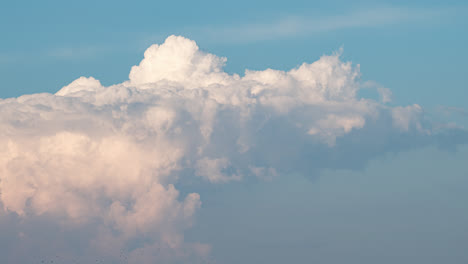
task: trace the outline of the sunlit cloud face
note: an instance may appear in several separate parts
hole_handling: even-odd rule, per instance
[[[270,180],[294,172],[315,178],[322,169],[360,169],[372,157],[437,142],[449,129],[434,130],[420,105],[390,107],[391,91],[381,89],[382,101],[359,98],[356,93],[361,89],[359,66],[341,61],[339,54],[324,56],[312,64],[305,63],[289,71],[267,69],[263,71],[246,71],[244,76],[226,74],[223,70],[226,59],[201,51],[193,40],[171,35],[163,44],[149,47],[139,65],[132,67],[128,81],[107,87],[94,78],[81,77],[53,94],[32,94],[0,101],[0,201],[3,208],[0,224],[15,231],[9,234],[13,248],[41,245],[34,254],[23,256],[13,253],[7,258],[9,262],[28,261],[28,257],[58,255],[63,258],[87,260],[95,258],[111,261],[127,260],[132,263],[202,262],[210,255],[210,244],[184,242],[184,231],[191,227],[202,204],[198,191],[181,196],[176,186],[190,176],[209,184],[225,184],[253,177],[263,180]],[[35,229],[45,225],[55,226],[54,231],[45,235]],[[62,242],[46,244],[38,241],[51,236]],[[460,132],[461,138],[466,138],[466,132]]]

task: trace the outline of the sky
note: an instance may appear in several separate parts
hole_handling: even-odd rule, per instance
[[[468,67],[464,66],[468,58],[468,5],[462,1],[286,1],[238,1],[229,3],[217,1],[131,1],[73,1],[9,1],[0,9],[0,188],[0,263],[237,263],[468,263],[468,191],[468,106]]]

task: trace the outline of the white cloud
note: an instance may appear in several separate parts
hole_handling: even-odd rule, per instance
[[[139,262],[159,261],[166,262],[170,259],[201,259],[209,253],[210,245],[184,242],[183,232],[193,224],[194,217],[201,204],[199,193],[180,194],[175,186],[186,177],[200,177],[208,183],[224,183],[241,180],[252,176],[268,180],[291,171],[310,174],[324,168],[358,168],[372,157],[393,150],[400,150],[408,147],[401,135],[426,137],[430,128],[424,125],[422,108],[418,105],[393,108],[372,100],[358,98],[360,67],[340,60],[339,54],[321,57],[318,61],[286,71],[268,69],[263,71],[246,71],[245,76],[230,75],[221,70],[227,59],[200,51],[195,42],[182,37],[170,36],[163,44],[150,46],[140,64],[132,68],[128,81],[107,87],[94,78],[81,77],[54,94],[36,94],[0,100],[0,200],[7,214],[17,214],[24,221],[44,217],[68,229],[94,230],[84,239],[94,253],[115,260],[121,250],[128,252],[128,257]],[[360,150],[360,155],[352,154],[355,148]],[[23,237],[30,235],[22,231]]]
[[[412,125],[417,129],[422,131],[422,125],[420,122],[422,114],[422,109],[420,105],[414,104],[414,105],[403,107],[399,106],[392,109],[392,113],[393,121],[394,125],[403,131],[409,131]]]
[[[99,80],[97,80],[92,77],[87,78],[85,77],[80,77],[68,85],[64,87],[59,91],[55,94],[57,95],[64,96],[74,96],[78,97],[80,96],[79,92],[90,92],[99,90],[104,88],[101,84]]]
[[[308,130],[308,134],[313,135],[319,135],[331,146],[335,145],[337,135],[338,137],[350,132],[353,129],[358,129],[363,127],[365,123],[365,119],[361,116],[338,116],[334,114],[330,114],[325,118],[317,121],[317,125]]]
[[[214,159],[204,158],[197,161],[196,168],[196,175],[206,178],[209,182],[226,182],[234,180],[241,180],[243,175],[239,175],[234,172],[229,173],[227,172],[223,172],[223,170],[227,170],[231,164],[227,158],[222,158]]]
[[[196,88],[202,86],[208,86],[212,84],[225,84],[229,76],[221,70],[227,58],[221,58],[214,55],[199,51],[198,47],[194,41],[178,36],[172,36],[166,39],[163,45],[154,44],[145,51],[144,58],[138,66],[133,66],[130,73],[129,77],[131,85],[138,86],[150,83],[155,83],[162,80],[176,83],[180,85],[184,85],[184,88]]]

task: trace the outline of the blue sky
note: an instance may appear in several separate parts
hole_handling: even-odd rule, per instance
[[[0,8],[0,99],[30,95],[22,99],[0,100],[0,143],[6,146],[0,153],[0,193],[0,204],[6,210],[0,211],[0,255],[6,263],[18,263],[20,258],[14,252],[27,251],[27,259],[50,259],[57,254],[68,257],[79,254],[115,261],[112,250],[98,247],[107,243],[128,253],[136,263],[190,263],[174,256],[187,255],[192,262],[228,264],[241,263],[468,263],[468,231],[468,168],[466,164],[468,157],[468,66],[468,5],[462,1],[234,1],[72,1],[9,1]],[[130,225],[143,198],[168,201],[161,206],[164,217],[145,216],[154,228]],[[236,103],[226,103],[245,88],[262,104],[245,111]],[[308,102],[300,87],[317,87],[307,82],[309,74],[316,83],[325,78],[322,87],[331,94],[311,93],[324,98]],[[210,62],[208,74],[202,59],[190,61],[194,69],[165,72],[165,65],[181,66],[185,61],[185,52]],[[323,77],[310,64],[346,69]],[[267,68],[288,71],[307,62],[304,72],[262,72]],[[215,59],[205,53],[228,58],[222,74]],[[169,248],[162,258],[147,256],[143,251],[163,250]],[[141,191],[138,183],[151,179],[155,189]],[[193,40],[204,53],[198,53],[188,39],[166,38],[171,35],[180,35]],[[269,80],[271,76],[285,81],[286,93]],[[378,91],[391,91],[392,101],[380,100]],[[156,49],[140,63],[147,48],[156,43],[162,45]],[[262,97],[255,92],[256,87],[277,91]],[[50,247],[36,247],[44,237],[53,241]],[[232,74],[244,75],[246,69],[258,72],[237,80]],[[334,80],[345,82],[342,90],[335,90]],[[355,86],[360,88],[356,98],[348,98]],[[304,104],[290,106],[284,97]],[[358,67],[360,78],[349,78]],[[160,63],[166,54],[174,62]],[[244,113],[249,121],[238,125]],[[334,60],[336,52],[342,52],[338,62]],[[200,69],[201,75],[186,75]],[[358,102],[361,96],[372,100]],[[64,203],[48,201],[63,199]]]
[[[131,4],[125,1],[91,1],[69,2],[57,1],[31,2],[7,2],[2,9],[1,24],[0,65],[4,87],[0,92],[2,98],[37,92],[53,92],[80,76],[95,76],[107,85],[123,81],[130,66],[141,60],[143,51],[151,44],[160,42],[171,34],[180,34],[195,40],[203,49],[228,58],[226,71],[241,73],[246,69],[263,69],[269,67],[277,69],[288,69],[306,61],[311,62],[324,54],[329,54],[343,46],[344,50],[343,58],[361,65],[364,80],[374,80],[393,90],[396,101],[406,104],[418,103],[433,107],[438,104],[463,107],[466,96],[467,68],[463,66],[468,57],[465,47],[468,43],[466,14],[467,10],[462,1],[410,1],[352,1],[328,1],[324,3],[316,3],[309,1],[294,1],[286,3],[273,1],[238,1],[230,4],[214,1],[162,3],[158,2],[136,1]],[[264,31],[293,18],[298,18],[301,27],[289,33],[267,33],[257,38],[241,33],[244,29],[260,25],[258,31]],[[230,39],[221,33],[227,30],[234,31]]]

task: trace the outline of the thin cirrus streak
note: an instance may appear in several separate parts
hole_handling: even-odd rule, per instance
[[[340,55],[322,56],[318,61],[286,71],[269,69],[262,71],[246,71],[244,76],[226,74],[222,69],[227,59],[200,51],[194,41],[178,36],[169,36],[163,44],[149,47],[139,65],[132,67],[128,81],[107,87],[92,77],[81,77],[53,94],[35,94],[0,100],[0,200],[4,210],[1,217],[21,219],[15,223],[5,220],[3,225],[10,225],[18,234],[9,247],[16,249],[41,244],[41,255],[60,251],[62,258],[95,257],[117,262],[124,254],[126,260],[133,263],[146,263],[179,261],[202,262],[209,258],[211,245],[184,241],[184,231],[193,225],[196,213],[201,207],[201,196],[195,192],[182,196],[175,186],[191,177],[212,185],[244,180],[254,177],[266,180],[296,172],[313,178],[323,169],[359,169],[376,156],[431,144],[450,143],[455,146],[468,140],[464,129],[433,129],[421,106],[417,105],[391,107],[383,102],[358,97],[357,93],[361,87],[359,67],[340,60]],[[56,236],[75,235],[81,246],[77,248],[62,236],[63,243],[39,243],[38,238],[51,236],[27,230],[37,222],[60,226]],[[13,264],[24,260],[27,256],[7,254],[5,258]]]
[[[292,14],[276,19],[259,21],[239,22],[234,25],[210,26],[197,28],[193,28],[190,32],[196,32],[204,38],[213,42],[246,43],[276,39],[288,38],[296,36],[306,36],[315,34],[355,28],[373,28],[384,27],[389,25],[410,24],[438,23],[450,20],[453,16],[465,15],[467,9],[463,6],[459,7],[443,8],[430,7],[426,8],[413,8],[393,6],[355,9],[340,14],[328,15],[324,14],[310,13],[306,15]]]

